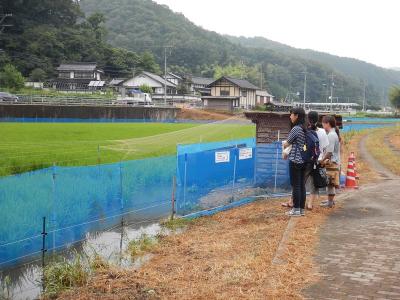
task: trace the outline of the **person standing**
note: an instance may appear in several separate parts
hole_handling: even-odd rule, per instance
[[[292,147],[288,157],[289,163],[289,168],[290,180],[292,187],[293,208],[286,214],[295,217],[304,215],[304,211],[306,198],[305,177],[305,162],[302,157],[302,154],[305,150],[306,135],[305,112],[303,108],[296,107],[290,111],[290,119],[292,127],[287,140],[283,144],[284,149],[291,145]]]
[[[325,152],[324,156],[322,160],[322,164],[326,167],[327,174],[329,179],[329,183],[327,187],[328,201],[321,203],[321,206],[331,208],[334,206],[334,200],[336,193],[336,188],[338,188],[340,184],[340,140],[336,130],[336,120],[334,116],[329,115],[323,117],[322,122],[323,127],[327,133],[329,144]]]
[[[319,120],[319,116],[318,112],[314,111],[310,111],[308,114],[308,120],[309,124],[308,129],[309,130],[315,131],[318,137],[320,154],[318,158],[318,164],[320,164],[323,159],[326,149],[329,143],[327,134],[325,130],[316,126]],[[313,163],[307,163],[306,167],[305,176],[306,183],[308,188],[310,192],[310,196],[307,200],[307,210],[313,210],[313,204],[315,200],[319,194],[319,189],[315,187],[313,178],[312,173],[316,165],[312,162]]]

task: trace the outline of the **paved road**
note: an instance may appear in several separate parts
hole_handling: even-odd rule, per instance
[[[320,268],[321,280],[304,291],[306,299],[400,299],[400,179],[381,166],[366,152],[363,140],[361,146],[363,159],[367,160],[373,168],[377,170],[383,179],[377,183],[361,188],[360,191],[348,194],[343,202],[343,208],[338,210],[329,217],[321,233],[320,247],[316,260]]]

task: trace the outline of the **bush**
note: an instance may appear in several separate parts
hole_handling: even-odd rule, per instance
[[[31,81],[36,82],[43,82],[46,78],[46,72],[40,68],[35,68],[37,69],[32,70],[29,76]]]
[[[17,90],[18,90],[24,87],[24,84],[25,80],[21,73],[16,69],[16,67],[10,64],[7,64],[4,68],[2,72],[0,74],[0,85],[6,88]]]
[[[145,93],[149,93],[149,94],[153,93],[153,91],[151,87],[148,85],[144,84],[139,87],[139,88],[141,92]]]

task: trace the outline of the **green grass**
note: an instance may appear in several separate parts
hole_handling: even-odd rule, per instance
[[[162,222],[161,221],[161,226],[162,226],[170,230],[174,230],[172,231],[179,229],[184,228],[190,224],[193,223],[193,219],[179,218],[177,218],[171,219],[170,218],[166,220]]]
[[[131,240],[128,244],[127,250],[132,259],[134,259],[138,256],[150,251],[157,245],[158,241],[156,237],[152,237],[145,234],[142,234],[140,238],[137,240]]]
[[[107,163],[166,155],[172,155],[176,153],[176,145],[180,143],[191,143],[228,140],[255,136],[255,127],[250,125],[224,124],[177,124],[155,123],[26,123],[0,123],[0,176],[24,172],[50,166],[54,164],[61,166],[68,166],[91,165],[99,163]]]
[[[44,270],[45,290],[44,296],[47,298],[53,299],[62,292],[70,289],[75,287],[79,287],[85,285],[89,277],[89,271],[84,264],[80,256],[77,256],[74,260],[70,261],[64,258],[57,261],[52,262],[47,265]]]

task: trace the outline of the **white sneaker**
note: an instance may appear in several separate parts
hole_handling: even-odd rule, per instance
[[[300,210],[301,209],[292,208],[291,210],[286,213],[286,215],[290,216],[291,217],[300,217],[302,216]]]

